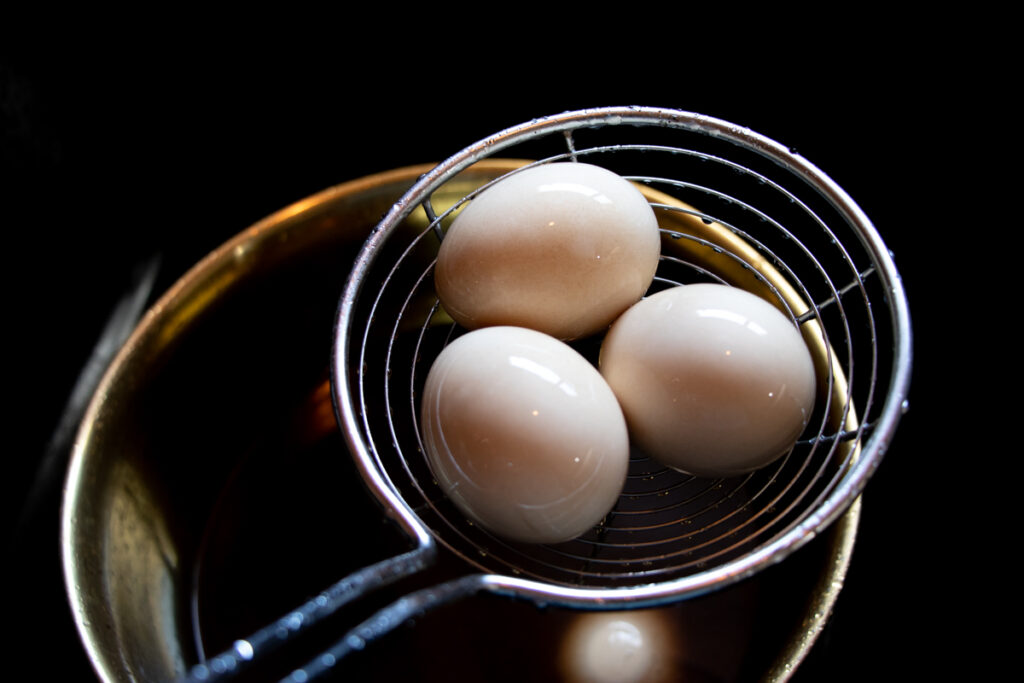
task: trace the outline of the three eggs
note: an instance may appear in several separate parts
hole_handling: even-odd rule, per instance
[[[577,537],[601,521],[614,505],[625,482],[631,444],[669,467],[700,476],[730,476],[765,466],[790,450],[810,417],[816,389],[813,363],[797,327],[772,305],[747,292],[722,285],[677,286],[644,298],[658,267],[661,240],[657,220],[646,199],[630,182],[602,168],[582,163],[556,163],[527,168],[487,188],[458,215],[441,243],[434,280],[441,303],[454,320],[471,331],[443,349],[428,373],[421,408],[424,442],[430,466],[444,492],[466,516],[493,532],[519,542],[556,543]],[[565,342],[605,332],[598,370]]]

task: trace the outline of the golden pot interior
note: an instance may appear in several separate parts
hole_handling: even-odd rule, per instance
[[[333,187],[272,215],[219,248],[181,279],[148,313],[114,363],[94,397],[76,442],[65,493],[62,542],[66,584],[80,634],[97,673],[106,681],[167,680],[182,674],[204,651],[213,654],[354,570],[407,548],[407,541],[383,519],[353,467],[334,421],[327,381],[334,313],[352,258],[382,214],[428,166],[396,170]],[[856,503],[840,522],[792,558],[754,578],[708,596],[650,611],[670,627],[671,646],[663,667],[671,681],[783,680],[800,663],[827,618],[849,562],[859,511]],[[564,680],[563,642],[580,613],[486,596],[442,609],[370,646],[340,667],[350,680],[391,680],[404,675],[429,680]],[[510,168],[510,162],[489,161],[470,169],[456,182],[477,185]],[[406,591],[466,568],[443,562]],[[313,651],[356,621],[350,618],[309,645]]]

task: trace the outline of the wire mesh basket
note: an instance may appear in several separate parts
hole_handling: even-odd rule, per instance
[[[857,496],[880,461],[903,410],[910,372],[910,326],[905,297],[891,256],[869,220],[843,190],[808,161],[770,139],[723,121],[682,111],[631,107],[587,110],[538,119],[489,137],[453,156],[422,177],[382,220],[359,256],[339,309],[335,355],[335,398],[342,426],[364,476],[387,510],[420,543],[438,542],[492,578],[488,586],[570,604],[647,604],[710,590],[733,582],[785,557],[833,521]],[[772,465],[749,474],[726,479],[697,478],[666,468],[634,451],[626,487],[603,522],[576,540],[549,546],[506,542],[466,519],[440,491],[427,465],[418,422],[420,397],[426,374],[439,351],[464,331],[447,316],[434,291],[432,272],[440,243],[457,210],[506,174],[537,164],[578,161],[602,166],[639,185],[656,213],[662,235],[662,257],[650,293],[674,285],[713,282],[744,288],[771,302],[798,325],[814,359],[819,388],[815,411],[796,447]],[[601,336],[572,343],[577,350],[595,361]],[[498,179],[474,184],[473,173],[499,167]],[[536,162],[495,161],[497,154]]]
[[[455,599],[486,591],[579,608],[633,608],[670,602],[725,587],[785,558],[820,532],[853,503],[880,462],[905,408],[911,365],[911,330],[905,295],[891,256],[869,220],[846,193],[811,163],[772,140],[733,124],[688,112],[640,107],[581,110],[530,121],[477,142],[425,173],[380,221],[355,261],[337,312],[332,368],[333,397],[340,425],[362,477],[385,510],[414,542],[413,550],[355,572],[222,654],[193,667],[186,680],[206,681],[231,677],[355,599],[430,566],[443,547],[468,564],[467,574],[407,594],[348,631],[334,646],[292,673],[288,681],[305,681],[331,670],[342,658],[418,614]],[[661,466],[638,451],[632,453],[625,488],[602,522],[578,538],[551,546],[502,540],[465,517],[443,494],[427,463],[419,422],[421,395],[428,370],[440,351],[465,332],[444,312],[433,286],[433,272],[439,247],[456,213],[487,187],[522,168],[555,162],[583,162],[604,167],[638,185],[657,216],[661,237],[661,259],[649,294],[672,286],[711,282],[743,288],[773,304],[798,327],[813,359],[818,386],[815,410],[792,450],[763,469],[725,480],[695,477]],[[571,344],[596,363],[601,341],[600,334]]]

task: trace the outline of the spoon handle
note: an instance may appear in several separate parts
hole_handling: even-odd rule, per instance
[[[433,545],[418,547],[410,552],[387,559],[350,574],[313,598],[246,638],[235,641],[231,648],[195,666],[183,677],[177,680],[181,683],[207,683],[228,681],[289,642],[293,642],[299,633],[306,632],[314,624],[360,597],[428,567],[434,560],[437,551]]]

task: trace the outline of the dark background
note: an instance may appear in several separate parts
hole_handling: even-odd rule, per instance
[[[715,69],[695,78],[693,64],[666,72],[641,59],[619,62],[602,50],[569,58],[554,73],[539,60],[499,66],[474,56],[470,68],[450,66],[450,55],[410,54],[386,64],[371,53],[257,57],[247,50],[219,60],[196,57],[185,43],[170,55],[87,47],[56,54],[51,44],[28,44],[0,54],[3,135],[0,153],[7,361],[15,379],[6,421],[16,435],[5,458],[4,519],[14,519],[72,385],[117,297],[130,283],[133,266],[156,253],[161,257],[157,296],[211,249],[265,215],[329,185],[395,167],[438,160],[493,132],[540,115],[591,106],[642,104],[692,110],[740,123],[797,149],[841,184],[870,216],[893,251],[904,278],[915,326],[916,352],[910,411],[865,497],[861,530],[850,573],[830,626],[812,653],[799,680],[864,680],[884,669],[898,678],[949,668],[963,624],[954,616],[965,595],[935,588],[952,563],[935,550],[942,532],[932,490],[941,486],[956,438],[939,434],[944,392],[959,372],[930,340],[943,332],[937,314],[943,305],[932,274],[948,246],[937,241],[927,208],[943,188],[936,175],[942,166],[926,131],[931,116],[943,103],[938,77],[908,52],[869,67],[857,57],[820,55],[813,63],[797,52],[745,63],[742,69]],[[91,676],[66,610],[58,554],[57,483],[19,541],[5,544],[19,580],[12,610],[30,635],[12,651],[21,660],[60,659],[77,679]]]

